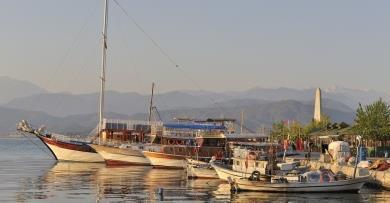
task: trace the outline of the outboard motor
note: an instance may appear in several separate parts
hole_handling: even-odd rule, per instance
[[[259,171],[255,170],[255,172],[254,170],[249,178],[249,180],[254,181],[260,181],[260,175],[261,175]]]

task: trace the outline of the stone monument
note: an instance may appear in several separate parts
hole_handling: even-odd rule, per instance
[[[322,103],[321,90],[322,89],[318,88],[316,90],[315,96],[314,113],[314,121],[319,122],[321,121],[322,108],[322,104],[320,103]]]

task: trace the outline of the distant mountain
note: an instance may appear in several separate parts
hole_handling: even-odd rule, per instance
[[[239,121],[241,115],[241,111],[244,111],[245,117],[244,123],[249,129],[254,130],[262,126],[271,126],[274,122],[282,120],[296,120],[305,123],[310,122],[313,116],[313,111],[314,107],[313,104],[309,104],[293,100],[288,100],[268,102],[263,100],[237,100],[220,104],[220,108],[196,108],[159,111],[163,121],[169,121],[175,117],[190,118],[203,119],[212,117],[225,118],[234,118]],[[352,123],[354,116],[354,112],[352,109],[335,107],[332,101],[324,102],[323,112],[330,116],[333,122],[340,122],[342,121]],[[143,114],[137,114],[132,116],[133,119],[141,119],[147,115]]]
[[[88,135],[96,126],[98,122],[98,118],[97,113],[92,114],[76,115],[69,116],[65,117],[57,117],[49,115],[43,112],[35,111],[28,111],[9,108],[0,107],[0,135],[5,135],[17,132],[16,131],[16,127],[17,123],[21,120],[26,120],[31,123],[35,127],[40,127],[41,125],[45,125],[49,131],[59,133],[67,134]],[[114,113],[106,113],[106,118],[124,119],[128,119],[130,116]]]
[[[245,117],[245,126],[255,131],[259,126],[270,126],[273,122],[283,120],[297,120],[306,123],[312,119],[313,115],[313,106],[312,102],[303,102],[292,100],[274,101],[270,101],[251,99],[238,99],[219,103],[217,107],[210,105],[206,107],[200,107],[196,108],[184,107],[168,110],[161,110],[159,111],[164,121],[169,121],[176,117],[195,118],[199,119],[213,117],[224,117],[233,118],[240,120],[241,111],[244,111]],[[95,128],[98,121],[97,113],[91,113],[72,115],[60,117],[50,115],[41,111],[29,111],[10,108],[0,107],[0,130],[1,134],[7,134],[15,131],[15,127],[17,122],[23,119],[28,120],[37,127],[41,125],[47,126],[49,131],[67,134],[74,134],[87,135]],[[342,121],[352,123],[354,116],[354,111],[341,103],[330,100],[324,100],[323,110],[325,114],[329,115],[333,121],[338,122]],[[146,113],[138,113],[132,116],[116,113],[106,113],[105,118],[124,119],[131,119],[144,120],[148,117]]]
[[[42,111],[54,116],[59,116],[61,117],[76,114],[86,114],[96,112],[98,108],[98,101],[99,95],[98,93],[84,94],[79,94],[79,95],[67,93],[49,93],[45,94],[39,94],[22,98],[17,98],[2,106],[10,108],[15,108],[25,110]],[[148,111],[150,96],[148,95],[143,95],[136,93],[122,93],[114,91],[106,91],[105,111],[114,112],[122,114],[131,115],[137,113],[143,113]],[[172,109],[194,107],[202,107],[211,105],[214,102],[207,97],[191,95],[183,92],[170,92],[157,95],[154,100],[154,105],[161,109]]]
[[[5,76],[0,76],[0,104],[8,102],[15,98],[20,97],[25,97],[30,96],[36,94],[47,93],[48,91],[30,82],[26,81],[18,80]]]
[[[300,89],[286,88],[282,87],[280,88],[253,88],[245,91],[233,92],[224,93],[232,97],[246,98],[259,99],[273,101],[288,100],[288,99],[300,101],[312,101],[314,98],[315,88],[304,89]],[[337,87],[335,86],[330,88],[322,88],[322,97],[325,99],[329,99],[343,103],[353,109],[356,109],[359,103],[366,104],[370,103],[381,98],[386,101],[390,101],[390,96],[389,94],[372,90],[360,90]]]
[[[205,91],[174,91],[155,95],[154,104],[161,110],[199,108],[211,107],[218,108],[228,103],[238,105],[242,102],[249,103],[254,100],[257,102],[261,101],[266,102],[288,100],[294,100],[303,102],[306,104],[313,104],[315,89],[302,89],[280,88],[273,89],[255,88],[246,91],[234,92],[217,93]],[[97,111],[99,94],[98,93],[82,94],[58,93],[45,93],[17,98],[3,105],[3,107],[20,109],[30,111],[42,111],[53,116],[62,117],[77,114],[89,114]],[[367,104],[382,97],[386,101],[390,101],[390,96],[384,93],[373,91],[354,90],[343,88],[331,88],[329,89],[324,89],[322,94],[324,103],[328,102],[332,109],[348,112],[352,110],[356,110],[358,103]],[[106,92],[105,110],[126,115],[132,115],[138,113],[147,113],[150,96],[136,93],[124,93],[113,91]]]

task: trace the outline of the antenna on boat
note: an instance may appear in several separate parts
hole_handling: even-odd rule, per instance
[[[151,93],[150,104],[149,109],[149,113],[148,120],[150,124],[151,121],[152,113],[154,106],[153,108],[153,104],[154,90],[155,84],[153,81],[152,86]]]
[[[103,23],[102,42],[102,59],[101,64],[102,66],[100,78],[101,84],[100,91],[99,110],[99,118],[98,131],[98,135],[99,135],[102,129],[103,124],[103,120],[104,114],[103,116],[104,109],[103,111],[104,105],[104,101],[105,81],[105,72],[106,66],[107,38],[107,30],[108,10],[108,0],[104,0],[104,16]]]
[[[244,110],[242,110],[241,112],[241,116],[240,131],[241,135],[243,132],[243,127],[244,123],[243,125],[244,121]]]

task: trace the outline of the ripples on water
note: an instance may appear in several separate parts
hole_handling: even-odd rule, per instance
[[[365,189],[359,194],[291,194],[247,192],[231,195],[229,185],[219,180],[187,180],[185,172],[181,170],[171,170],[153,169],[149,167],[107,167],[103,164],[95,164],[60,162],[56,163],[50,155],[49,151],[36,139],[16,138],[0,138],[0,202],[104,202],[145,201],[190,202],[194,201],[203,202],[227,202],[231,201],[236,202],[386,202],[390,197],[390,192],[376,191]],[[163,195],[158,194],[158,188],[163,188]]]

